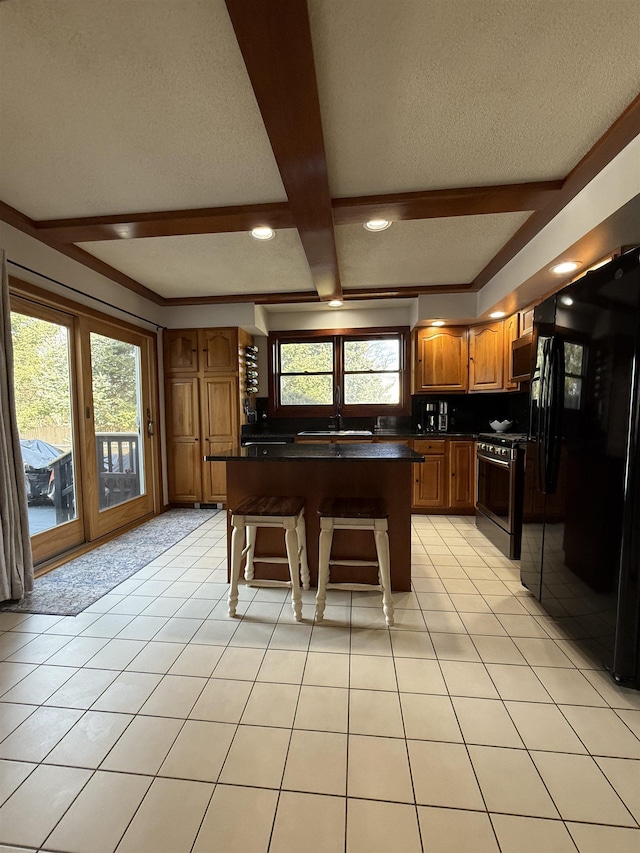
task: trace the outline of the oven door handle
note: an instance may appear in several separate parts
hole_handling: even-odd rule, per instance
[[[509,468],[511,464],[512,464],[510,460],[504,460],[498,459],[481,454],[478,454],[478,459],[498,466],[503,467]]]

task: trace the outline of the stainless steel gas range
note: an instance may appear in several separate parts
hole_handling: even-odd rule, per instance
[[[480,433],[477,443],[477,477],[476,526],[510,559],[519,559],[521,550],[524,467],[524,449],[527,435],[518,433]]]

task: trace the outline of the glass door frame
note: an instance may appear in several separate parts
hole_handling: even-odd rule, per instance
[[[76,344],[77,334],[77,318],[72,315],[21,296],[11,295],[11,311],[47,322],[66,327],[68,331],[68,345],[70,404],[70,418],[72,430],[72,449],[75,495],[75,518],[30,536],[34,564],[38,564],[85,542],[83,488],[83,479],[80,475],[81,468],[80,455],[80,432],[78,426],[78,386],[75,366],[77,362]]]
[[[77,494],[77,518],[51,530],[56,531],[53,551],[46,547],[50,531],[31,537],[37,576],[39,565],[56,559],[56,564],[61,564],[60,555],[78,548],[82,553],[101,540],[111,538],[120,531],[136,525],[144,517],[152,517],[162,511],[163,500],[160,437],[160,396],[158,374],[158,333],[142,326],[137,326],[25,281],[9,276],[11,309],[21,305],[26,312],[43,319],[64,317],[66,326],[71,322],[72,332],[70,344],[71,364],[72,411],[74,420],[74,457]],[[132,507],[133,500],[116,506],[99,520],[90,510],[90,490],[97,492],[95,450],[92,438],[87,456],[86,389],[91,390],[91,375],[86,365],[90,358],[89,331],[133,342],[141,347],[143,370],[142,378],[144,398],[149,404],[153,434],[145,441],[146,501],[139,501]],[[67,526],[75,527],[73,535],[66,536]]]
[[[147,413],[151,413],[150,422],[154,424],[153,364],[154,348],[147,333],[100,319],[82,317],[79,323],[80,350],[82,357],[79,372],[83,410],[80,426],[83,448],[85,487],[85,519],[88,539],[93,540],[111,533],[146,516],[153,514],[158,505],[156,496],[158,478],[154,464],[155,448],[154,429],[149,435]],[[140,348],[140,361],[141,421],[139,447],[143,462],[144,478],[144,493],[109,508],[99,509],[99,475],[97,463],[91,364],[91,348],[90,337],[92,333],[128,343]]]

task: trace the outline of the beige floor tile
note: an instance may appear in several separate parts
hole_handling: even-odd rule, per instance
[[[416,802],[423,805],[445,806],[463,809],[485,809],[482,799],[465,746],[458,744],[408,740],[408,745]]]
[[[110,669],[106,670],[100,669],[83,668],[79,670],[55,692],[43,702],[43,704],[62,707],[88,709],[117,678],[118,672]]]
[[[105,613],[90,624],[81,634],[85,636],[102,637],[113,639],[135,618],[131,615]]]
[[[58,652],[51,657],[47,662],[51,665],[77,667],[81,667],[88,663],[96,653],[111,641],[106,638],[80,637],[74,637]]]
[[[432,695],[413,693],[402,693],[400,696],[406,737],[410,739],[456,742],[462,743],[462,737],[450,698],[446,696]]]
[[[291,730],[283,729],[240,725],[237,730],[220,776],[221,783],[263,787],[280,788],[290,738]]]
[[[354,656],[358,654],[388,656],[392,655],[391,644],[393,636],[408,636],[408,634],[418,634],[418,632],[405,632],[394,635],[385,629],[352,628],[351,633],[351,652]],[[426,632],[420,632],[419,637],[426,637]]]
[[[453,611],[423,611],[423,614],[427,628],[431,633],[448,633],[467,634],[467,630],[459,614]]]
[[[551,703],[552,699],[542,685],[532,669],[528,666],[493,664],[488,663],[486,667],[490,677],[497,689],[500,696],[503,700],[510,700],[528,702]]]
[[[322,794],[346,795],[347,736],[343,734],[300,730],[294,730],[292,733],[282,786],[284,789]]]
[[[349,706],[349,732],[355,734],[404,738],[404,730],[398,694],[386,691],[356,690],[351,689],[350,693]]]
[[[597,764],[608,779],[620,797],[636,819],[640,824],[640,761],[617,758],[595,758]]]
[[[575,853],[575,847],[567,830],[562,821],[500,814],[492,814],[491,818],[500,846],[502,853],[545,853]]]
[[[175,740],[183,724],[181,721],[165,718],[136,716],[103,762],[100,769],[137,774],[156,774]]]
[[[515,638],[514,642],[528,663],[534,667],[559,667],[572,668],[573,664],[552,639],[526,638]]]
[[[137,640],[117,638],[109,641],[100,651],[99,650],[89,662],[89,667],[97,669],[108,669],[123,670],[142,650],[147,643]]]
[[[133,618],[118,635],[118,639],[127,639],[145,641],[151,640],[163,627],[168,622],[168,617],[148,615],[140,613]],[[153,601],[153,599],[140,597],[144,601]],[[128,598],[135,598],[135,596],[131,596]]]
[[[476,635],[505,637],[507,632],[496,616],[490,612],[465,612],[460,614],[460,618],[469,634]]]
[[[162,675],[149,673],[123,672],[117,677],[92,706],[92,710],[98,710],[129,713],[136,714],[144,703],[162,679]]]
[[[498,616],[500,622],[511,637],[539,638],[544,639],[548,638],[548,634],[536,619],[532,615],[504,614]]]
[[[150,787],[152,779],[146,776],[109,773],[98,771],[86,785],[47,840],[47,847],[54,850],[63,850],[67,853],[112,853],[117,846],[137,808]]]
[[[74,675],[76,670],[70,667],[42,665],[35,667],[31,664],[3,663],[0,670],[0,689],[3,702],[38,705],[42,703]]]
[[[522,750],[483,746],[469,746],[469,752],[482,792],[488,810],[535,817],[558,818],[558,813],[528,753]]]
[[[277,624],[269,642],[269,648],[306,651],[308,650],[313,625],[294,623],[292,624]]]
[[[214,636],[219,636],[216,643],[236,647],[248,647],[260,649],[266,649],[275,629],[275,625],[267,623],[245,622],[238,623],[234,620],[214,622],[208,619],[193,640],[200,642],[198,638],[203,630],[207,630]],[[221,626],[226,630],[213,629],[208,626]],[[202,642],[209,641],[202,638]],[[226,635],[229,639],[224,639]]]
[[[252,602],[246,607],[243,613],[243,618],[251,622],[259,622],[276,623],[282,610],[282,602],[277,603],[257,600],[257,595]]]
[[[236,647],[238,648],[226,648],[222,654],[213,674],[215,678],[254,681],[259,670],[265,653],[262,649]]]
[[[586,707],[582,706],[560,705],[560,709],[592,755],[640,759],[640,741],[611,709]]]
[[[626,688],[616,684],[608,673],[592,670],[588,671],[584,669],[583,674],[591,684],[611,707],[617,709],[640,710],[640,691],[630,688]]]
[[[637,828],[631,829],[609,826],[596,826],[582,823],[567,823],[568,829],[574,839],[580,853],[615,853],[636,853],[640,845],[640,832]]]
[[[230,853],[230,851],[242,851],[242,853],[264,853],[268,848],[279,793],[275,790],[224,785],[218,784],[216,788],[194,846],[193,853]]]
[[[238,723],[241,717],[253,686],[251,682],[212,678],[208,682],[200,695],[191,712],[190,718],[210,721]]]
[[[350,687],[362,690],[397,690],[396,675],[392,658],[385,657],[381,658],[373,655],[353,655],[351,659]]]
[[[534,750],[575,753],[584,754],[587,750],[567,721],[555,705],[529,702],[515,702],[507,701],[506,706],[527,748]]]
[[[525,665],[526,662],[514,642],[509,637],[489,636],[473,635],[472,639],[481,659],[486,663]]]
[[[533,668],[538,678],[556,703],[605,707],[606,703],[603,699],[581,672],[575,669],[562,669],[555,667],[537,667]]]
[[[280,683],[301,684],[303,676],[307,654],[306,652],[275,649],[269,648],[265,654],[257,677],[257,681]]]
[[[453,611],[456,609],[449,594],[437,592],[417,592],[416,595],[419,603],[422,610],[433,611]]]
[[[466,634],[448,633],[441,634],[431,633],[431,637],[438,661],[447,660],[475,662],[480,660],[478,653],[470,637]]]
[[[347,732],[349,691],[345,689],[302,685],[300,692],[294,725],[295,728],[323,731]]]
[[[279,798],[271,843],[269,849],[270,853],[300,853],[303,838],[305,853],[343,853],[345,842],[345,801],[341,798],[283,791]],[[303,827],[316,826],[316,831],[304,831]]]
[[[52,708],[42,707],[37,709],[0,744],[0,758],[22,761],[33,762],[40,762],[72,728],[82,716],[82,711],[75,709]]]
[[[640,737],[640,711],[628,710],[617,710],[616,713],[618,716],[639,739]]]
[[[372,853],[377,850],[384,851],[402,851],[402,853],[422,853],[416,810],[413,805],[354,799],[348,799],[347,804],[347,840],[346,849],[347,853]]]
[[[222,647],[206,645],[195,645],[192,643],[186,647],[177,659],[169,671],[169,674],[179,675],[209,677],[211,676],[224,651]]]
[[[293,724],[300,688],[295,684],[280,684],[264,682],[256,682],[253,686],[241,720],[244,725],[261,725],[265,726],[291,728]]]
[[[516,728],[508,714],[502,701],[498,700],[461,697],[454,697],[452,702],[466,743],[517,748],[525,747]]]
[[[131,662],[125,669],[132,671],[166,674],[184,649],[186,645],[179,643],[150,641],[145,647]]]
[[[323,652],[349,654],[351,646],[351,628],[322,624],[313,626],[309,648],[309,652]]]
[[[91,768],[97,768],[133,719],[132,715],[117,713],[87,711],[46,757],[46,763]]]
[[[0,809],[0,843],[40,847],[91,776],[91,771],[82,769],[50,766],[44,765],[36,768]],[[46,804],[46,808],[34,808],[34,804]]]
[[[492,612],[498,614],[521,615],[530,615],[522,602],[512,595],[483,595]]]
[[[394,657],[406,657],[428,659],[435,659],[436,654],[428,632],[423,632],[407,631],[397,632],[391,631],[391,641]]]
[[[349,797],[372,799],[396,802],[414,803],[414,798],[405,741],[398,739],[370,737],[350,734],[348,745],[348,772],[347,791]]]
[[[0,805],[8,798],[37,767],[36,763],[19,762],[19,761],[0,760]]]
[[[62,635],[54,635],[43,634],[39,635],[33,635],[33,638],[24,643],[20,643],[20,647],[9,656],[7,656],[7,660],[15,662],[41,664],[46,661],[70,642],[70,637]],[[25,634],[23,637],[31,636]]]
[[[432,660],[405,658],[395,658],[395,664],[398,687],[401,692],[412,693],[438,694],[443,695],[447,694],[447,690],[439,664],[436,660]]]
[[[237,727],[233,724],[188,720],[178,735],[160,769],[157,775],[216,783]]]
[[[452,696],[456,695],[480,698],[499,698],[496,690],[483,663],[444,660],[440,662],[443,675],[449,691]]]
[[[118,848],[118,853],[174,853],[191,849],[213,792],[213,786],[205,783],[170,779],[155,779],[127,830]]]
[[[35,711],[35,706],[0,702],[0,741],[6,737],[31,715]]]
[[[186,720],[208,681],[204,678],[191,676],[166,675],[142,707],[140,713],[146,715],[173,717]]]
[[[629,826],[634,825],[633,819],[592,758],[587,756],[540,752],[532,752],[531,755],[542,778],[564,820],[583,821]]]
[[[348,654],[340,654],[310,651],[307,655],[302,684],[332,687],[349,687],[350,658]],[[379,661],[380,657],[375,659]]]
[[[425,851],[437,851],[443,853],[462,853],[462,851],[473,851],[473,853],[500,853],[487,813],[482,812],[466,811],[455,809],[419,806],[418,813],[423,843]]]
[[[456,610],[460,613],[464,612],[469,613],[481,613],[490,614],[491,610],[483,597],[479,594],[467,595],[469,594],[451,594],[451,600]],[[475,582],[480,584],[480,581]]]

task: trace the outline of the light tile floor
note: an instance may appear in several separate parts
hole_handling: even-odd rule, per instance
[[[465,517],[413,517],[412,592],[396,594],[396,626],[386,629],[378,593],[331,591],[323,625],[313,625],[313,591],[304,594],[303,624],[294,623],[286,589],[242,588],[238,619],[226,617],[225,514],[219,514],[76,618],[0,613],[0,849],[103,853],[467,853],[622,853],[640,850],[640,692],[618,688],[592,659],[554,627],[519,582],[517,565],[502,557]]]

